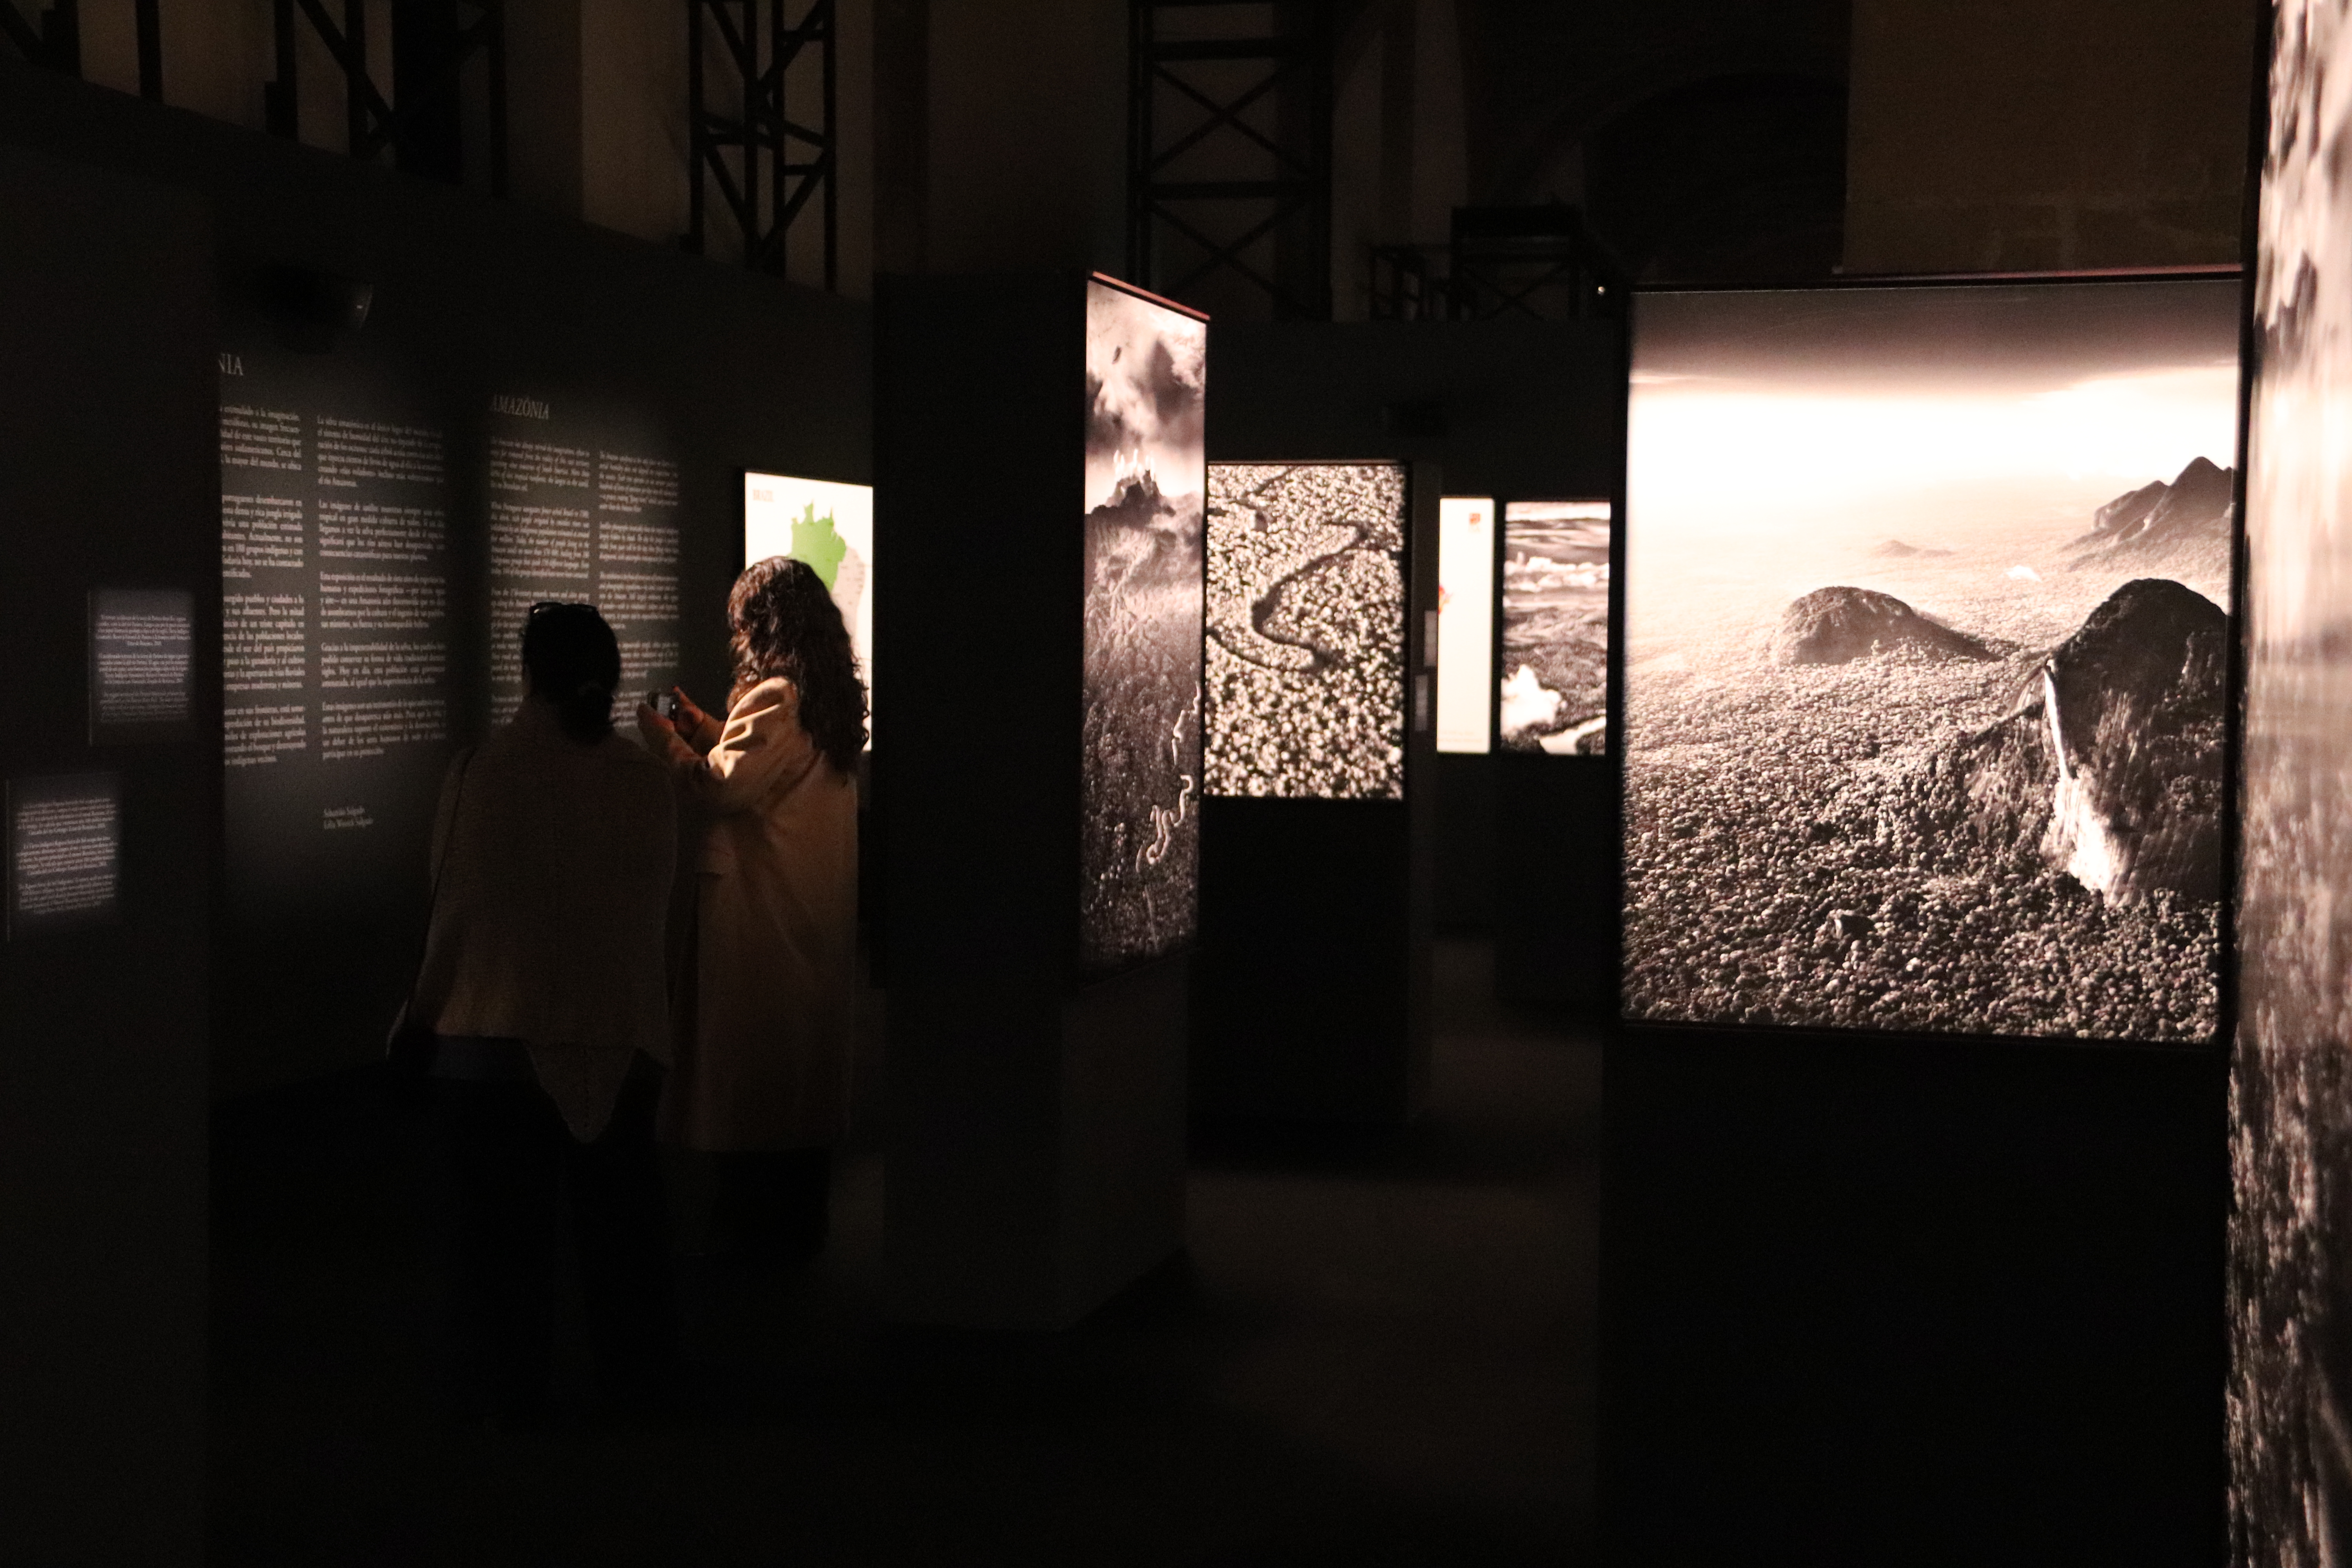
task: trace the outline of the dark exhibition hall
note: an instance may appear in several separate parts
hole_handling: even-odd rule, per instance
[[[0,0],[0,647],[14,670],[0,763],[0,1568],[1696,1568],[1753,1563],[2330,1568],[2352,1543],[2352,0]]]

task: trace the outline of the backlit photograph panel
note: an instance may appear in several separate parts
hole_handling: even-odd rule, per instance
[[[1496,704],[1503,749],[1565,755],[1600,755],[1606,752],[1611,523],[1612,509],[1608,501],[1507,502],[1504,511],[1502,581],[1502,678]]]
[[[1207,791],[1220,795],[1401,799],[1403,794],[1404,562],[1408,476],[1401,464],[1215,464],[1208,468]]]
[[[1482,754],[1491,750],[1496,527],[1495,501],[1485,497],[1444,497],[1440,503],[1439,618],[1435,750],[1445,752]]]
[[[2188,280],[1647,295],[1637,300],[1624,541],[1625,1013],[1633,1018],[2200,1043],[2217,1031],[2224,715],[2237,384],[2237,283]]]
[[[872,577],[874,496],[872,487],[747,471],[744,481],[745,565],[780,555],[807,562],[825,583],[849,630],[870,704],[873,689]]]
[[[1206,322],[1098,279],[1087,284],[1085,560],[1080,961],[1085,969],[1106,970],[1167,953],[1192,937],[1197,922],[1198,804],[1202,789],[1205,466],[1203,440]]]
[[[2352,128],[2352,17],[2344,0],[2281,0],[2276,14],[2252,300],[2259,368],[2251,389],[2246,491],[2246,654],[2240,805],[2237,1020],[2230,1096],[2233,1194],[2227,1270],[2231,1363],[2226,1403],[2232,1562],[2245,1568],[2333,1564],[2352,1557],[2352,455],[2342,437],[2352,419],[2352,195],[2342,153]]]

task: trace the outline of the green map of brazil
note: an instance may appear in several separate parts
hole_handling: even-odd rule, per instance
[[[813,502],[806,507],[802,516],[793,521],[790,555],[813,568],[830,592],[835,589],[839,566],[849,548],[837,531],[831,512],[819,517]]]

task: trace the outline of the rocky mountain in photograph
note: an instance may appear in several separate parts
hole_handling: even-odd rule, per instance
[[[2072,542],[2068,549],[2077,552],[2076,570],[2122,557],[2151,558],[2188,548],[2229,548],[2235,474],[2199,456],[2168,484],[2159,479],[2115,499],[2095,512],[2092,531]]]
[[[1966,828],[1996,847],[2032,850],[2114,906],[2137,903],[2160,889],[2204,901],[2220,899],[2227,615],[2210,599],[2176,582],[2145,577],[2123,584],[2030,674],[2008,715],[1932,761],[1926,784],[1927,831]]]
[[[1846,585],[1818,589],[1793,601],[1783,613],[1771,644],[1774,662],[1787,666],[1842,664],[1869,657],[1912,654],[1937,659],[1990,660],[1996,656],[1983,643],[1920,615],[1902,600],[1885,594]]]
[[[1115,498],[1094,510],[1087,519],[1089,563],[1096,585],[1119,595],[1188,580],[1197,573],[1200,526],[1199,497],[1165,497],[1149,471],[1121,479]]]
[[[1890,538],[1874,548],[1871,553],[1874,556],[1885,559],[1909,559],[1949,556],[1954,552],[1948,549],[1916,546],[1900,540]]]

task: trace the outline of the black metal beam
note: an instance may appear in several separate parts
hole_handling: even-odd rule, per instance
[[[1202,0],[1130,0],[1129,110],[1128,269],[1131,280],[1195,304],[1222,279],[1236,280],[1264,299],[1276,317],[1321,318],[1330,313],[1331,50],[1329,0],[1286,0],[1223,13],[1233,19],[1223,33],[1205,32],[1198,21],[1176,26],[1181,36],[1163,37],[1177,13],[1203,11]]]
[[[80,69],[78,0],[54,0],[36,12],[36,19],[29,22],[17,7],[16,0],[0,0],[0,36],[30,63],[78,76]]]
[[[809,0],[797,23],[789,19],[788,0],[688,0],[689,228],[682,242],[691,253],[708,253],[712,194],[740,236],[741,258],[750,268],[787,276],[791,226],[815,203],[820,216],[823,282],[827,289],[837,288],[837,10],[835,0]],[[794,65],[812,53],[820,68],[818,118],[813,125],[787,112],[787,80]]]
[[[459,110],[467,66],[481,61],[488,105],[487,174],[491,194],[503,197],[508,189],[503,0],[391,0],[394,39],[394,93],[388,100],[370,71],[366,0],[342,0],[341,20],[331,16],[323,0],[272,0],[277,79],[266,86],[267,128],[288,139],[299,138],[299,33],[307,23],[344,79],[346,151],[360,161],[377,161],[389,150],[401,169],[452,182],[462,177]]]
[[[163,98],[160,0],[133,0],[140,95],[150,101],[162,102]]]

